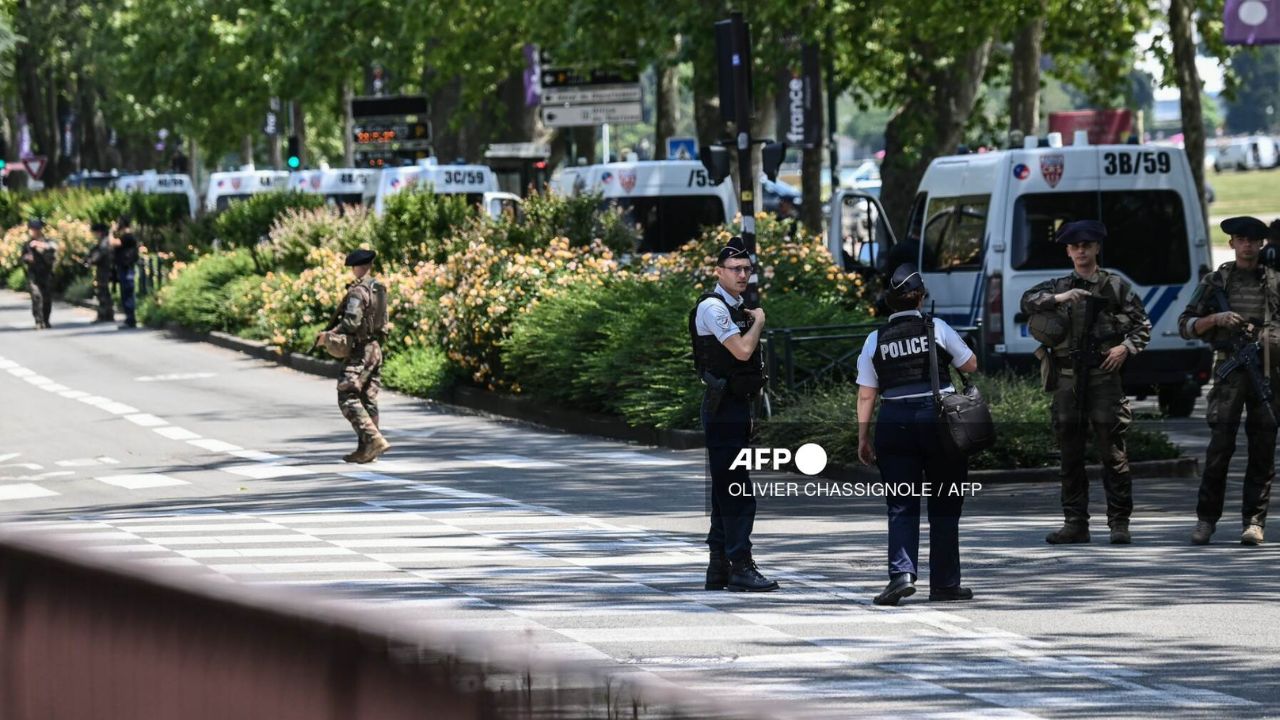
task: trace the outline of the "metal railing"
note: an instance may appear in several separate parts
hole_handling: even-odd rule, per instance
[[[7,720],[223,720],[230,717],[245,720],[420,720],[428,718],[491,720],[741,718],[773,716],[770,706],[754,700],[746,713],[723,696],[685,691],[631,668],[608,668],[591,662],[547,664],[517,638],[486,646],[465,635],[440,635],[385,618],[383,613],[335,605],[297,592],[219,582],[183,570],[144,567],[29,533],[0,530],[0,718]]]
[[[793,327],[766,329],[764,341],[764,357],[769,376],[769,392],[775,394],[801,390],[821,384],[856,380],[858,356],[867,337],[884,323],[855,324]],[[980,320],[976,326],[952,326],[965,339],[978,355],[980,368],[987,366],[986,345],[982,340]]]
[[[162,259],[154,255],[140,257],[137,263],[136,284],[135,292],[138,298],[142,298],[158,290],[163,283],[164,270]]]

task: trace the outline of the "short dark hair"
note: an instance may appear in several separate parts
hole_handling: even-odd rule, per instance
[[[125,213],[118,216],[117,221],[117,225],[120,227],[130,227],[132,219],[130,215]]]
[[[899,293],[891,291],[886,294],[885,302],[888,307],[895,312],[914,310],[918,308],[924,295],[923,291],[919,290],[915,290],[905,293]]]

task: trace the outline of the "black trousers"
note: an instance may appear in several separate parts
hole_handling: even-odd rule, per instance
[[[751,492],[749,472],[746,468],[729,469],[742,449],[749,446],[752,423],[752,409],[750,399],[725,394],[714,414],[709,413],[704,402],[702,417],[707,449],[707,471],[710,477],[710,528],[706,541],[711,551],[724,551],[730,560],[742,560],[751,556],[751,538],[757,502]]]

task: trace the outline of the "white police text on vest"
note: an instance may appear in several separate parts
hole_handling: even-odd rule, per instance
[[[881,359],[901,357],[911,355],[919,355],[927,352],[924,336],[906,338],[878,345]]]

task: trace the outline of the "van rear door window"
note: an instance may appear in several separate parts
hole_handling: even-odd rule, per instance
[[[944,198],[935,196],[927,205],[927,217],[924,221],[924,250],[922,260],[922,269],[927,272],[941,272],[963,269],[976,269],[980,264],[990,199],[988,195]]]
[[[1013,267],[1017,270],[1070,269],[1071,265],[1063,247],[1054,243],[1054,235],[1063,223],[1081,219],[1099,219],[1107,226],[1108,236],[1103,246],[1100,262],[1104,268],[1118,270],[1142,286],[1184,284],[1190,277],[1190,253],[1181,198],[1176,192],[1168,190],[1025,194],[1015,202],[1012,232]]]
[[[697,238],[704,227],[719,225],[725,222],[723,206],[719,196],[701,195],[671,196],[617,198],[606,201],[605,206],[614,206],[620,208],[624,215],[624,221],[637,229],[639,241],[637,252],[670,252]]]

